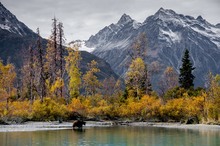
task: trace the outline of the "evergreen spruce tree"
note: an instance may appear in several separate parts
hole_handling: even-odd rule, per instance
[[[186,48],[186,50],[182,59],[182,67],[180,68],[180,72],[179,79],[180,87],[185,88],[183,89],[188,89],[192,87],[194,87],[194,85],[193,81],[195,77],[192,73],[192,71],[196,68],[192,67],[192,64],[190,60],[189,52]]]

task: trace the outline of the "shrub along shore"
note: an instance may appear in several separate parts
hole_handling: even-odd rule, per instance
[[[170,99],[165,102],[159,98],[155,96],[150,96],[146,95],[139,99],[134,98],[130,97],[126,99],[116,98],[104,98],[98,95],[84,98],[86,97],[73,98],[69,104],[65,104],[65,100],[57,98],[55,99],[49,98],[45,98],[43,102],[36,100],[33,103],[27,100],[21,101],[1,102],[0,111],[0,124],[15,124],[22,123],[28,121],[57,121],[61,122],[71,120],[75,120],[77,119],[99,121],[102,120],[117,121],[144,122],[154,121],[152,122],[176,122],[185,123],[190,122],[189,124],[195,123],[214,124],[220,124],[219,119],[215,119],[216,115],[214,111],[214,103],[206,101],[207,95],[204,93],[199,96],[191,97],[185,94],[183,98]]]

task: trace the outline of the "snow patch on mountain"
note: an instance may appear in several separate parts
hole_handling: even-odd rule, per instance
[[[10,27],[6,25],[2,24],[0,24],[0,28],[4,30],[6,30],[10,32],[11,32],[10,29]]]
[[[138,22],[135,20],[134,20],[133,24],[133,28],[136,29],[137,29],[142,26],[142,24]]]
[[[0,29],[5,30],[6,30],[11,33],[17,34],[21,36],[25,36],[29,34],[31,34],[34,32],[31,30],[25,25],[17,19],[15,15],[14,15],[2,5],[1,1],[0,3]]]
[[[91,52],[96,48],[91,47],[87,47],[85,41],[83,40],[75,40],[77,41],[73,41],[68,44],[70,48],[71,46],[73,48],[77,46],[80,51],[84,51]]]
[[[85,41],[83,41],[79,47],[79,50],[82,51],[92,52],[95,48],[91,47],[91,48],[86,46]]]
[[[220,24],[212,25],[200,16],[196,18],[182,14],[178,14],[172,10],[162,8],[153,15],[148,17],[143,23],[139,23],[128,16],[125,13],[116,24],[112,24],[102,29],[96,34],[92,36],[86,41],[86,45],[95,48],[95,49],[92,53],[104,59],[109,63],[116,73],[123,77],[128,69],[126,65],[129,61],[129,52],[135,39],[139,34],[144,33],[147,35],[149,50],[147,50],[147,56],[144,61],[149,64],[155,61],[161,63],[160,72],[161,74],[166,66],[172,66],[178,72],[182,62],[181,61],[182,55],[186,48],[190,50],[191,59],[196,69],[194,73],[197,77],[195,80],[195,85],[203,86],[208,70],[214,73],[219,73],[220,68],[218,64],[220,63]],[[156,85],[158,81],[157,75],[155,75],[152,80],[154,85]]]
[[[205,28],[203,29],[205,30],[201,30],[196,27],[192,27],[193,30],[209,38],[210,38],[211,41],[215,44],[216,44],[219,49],[220,49],[220,29],[218,28],[213,27]]]
[[[167,42],[171,42],[169,43],[176,42],[180,42],[181,40],[181,34],[177,32],[174,32],[171,30],[170,29],[166,31],[162,29],[160,29],[159,39],[161,39],[166,38]]]

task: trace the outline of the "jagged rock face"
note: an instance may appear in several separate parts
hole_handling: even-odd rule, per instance
[[[24,56],[24,54],[26,54],[25,50],[27,49],[37,36],[35,33],[24,24],[17,19],[15,15],[14,15],[8,10],[0,3],[0,53],[0,58],[4,61],[2,62],[6,62],[6,60],[10,59],[11,62],[20,67],[22,65],[22,61]]]
[[[196,18],[175,13],[174,11],[161,8],[153,15],[148,17],[143,23],[139,23],[132,19],[127,15],[124,14],[118,22],[118,23],[109,25],[90,38],[86,43],[87,46],[96,48],[93,52],[96,55],[104,59],[109,63],[116,73],[124,77],[127,70],[130,57],[128,54],[134,40],[140,33],[146,33],[148,41],[148,46],[147,55],[145,59],[149,66],[154,62],[158,62],[160,65],[160,69],[159,74],[161,74],[167,66],[173,66],[178,73],[182,63],[181,61],[182,55],[186,48],[189,49],[192,63],[196,68],[193,74],[196,76],[195,83],[196,86],[204,86],[205,80],[209,70],[215,74],[220,72],[220,30],[219,25],[212,25],[200,16]],[[154,86],[157,86],[158,76],[153,74],[152,77]]]
[[[8,10],[0,3],[0,30],[4,30],[17,35],[24,36],[33,35],[33,31],[30,29],[24,24],[17,19],[15,15],[14,15]]]
[[[220,23],[219,23],[215,25],[217,26],[215,27],[220,28]]]
[[[131,42],[132,42],[134,37],[137,36],[138,31],[137,30],[141,25],[141,24],[132,19],[128,15],[124,14],[119,21],[115,24],[111,24],[110,26],[106,27],[100,31],[99,32],[99,33],[94,36],[91,36],[89,40],[85,44],[90,47],[97,48],[92,52],[96,55],[106,60],[111,66],[118,74],[123,76],[123,75],[127,70],[127,66],[128,66],[127,62],[129,61],[129,57],[127,53],[127,49],[130,48]]]

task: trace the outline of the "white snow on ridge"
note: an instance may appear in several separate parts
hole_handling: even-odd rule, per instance
[[[19,26],[19,28],[14,26],[10,26],[6,24],[0,24],[0,28],[4,30],[6,30],[13,33],[20,34],[18,35],[23,36],[22,33],[26,34],[23,30],[21,26]],[[20,31],[19,29],[20,27]]]
[[[200,20],[199,18],[195,19],[194,17],[175,14],[174,15],[172,11],[168,11],[163,9],[160,11],[164,12],[162,13],[163,14],[159,13],[158,18],[162,20],[162,24],[159,24],[167,27],[169,27],[166,25],[170,23],[170,22],[176,26],[180,25],[181,26],[185,28],[186,27],[192,28],[195,31],[199,33],[208,37],[214,38],[216,38],[211,40],[219,40],[220,36],[220,28],[215,27],[210,24],[204,20],[201,16]],[[169,32],[165,32],[163,33],[168,35],[168,33],[169,33],[172,38],[173,35],[173,37],[175,36],[171,30],[169,30]],[[204,28],[206,30],[199,29],[198,27]]]
[[[136,29],[138,29],[142,24],[134,20],[133,24],[133,28]]]
[[[181,40],[181,34],[176,32],[171,31],[173,30],[166,31],[162,29],[160,29],[160,36],[161,38],[166,37],[169,42],[171,40],[173,42],[180,42]],[[167,38],[168,37],[170,38]]]
[[[210,30],[217,35],[218,35],[219,38],[220,36],[220,28],[217,28],[211,27]]]
[[[17,32],[19,35],[24,36],[22,34],[17,27],[14,27]]]
[[[85,45],[85,41],[81,41],[77,40],[79,41],[72,42],[68,45],[71,47],[74,47],[76,45],[80,48],[77,48],[81,51],[93,52],[92,51],[96,48],[90,48]]]
[[[198,28],[194,27],[192,27],[193,30],[211,39],[212,42],[217,45],[218,49],[219,47],[220,49],[220,29],[212,27],[208,28],[205,29],[207,30],[202,31],[204,30],[199,30]],[[219,41],[217,41],[218,39]]]
[[[79,47],[79,50],[82,51],[92,52],[95,48],[90,48],[85,45],[85,41],[83,41]]]
[[[8,31],[11,32],[10,29],[10,27],[6,25],[0,24],[0,28]]]

